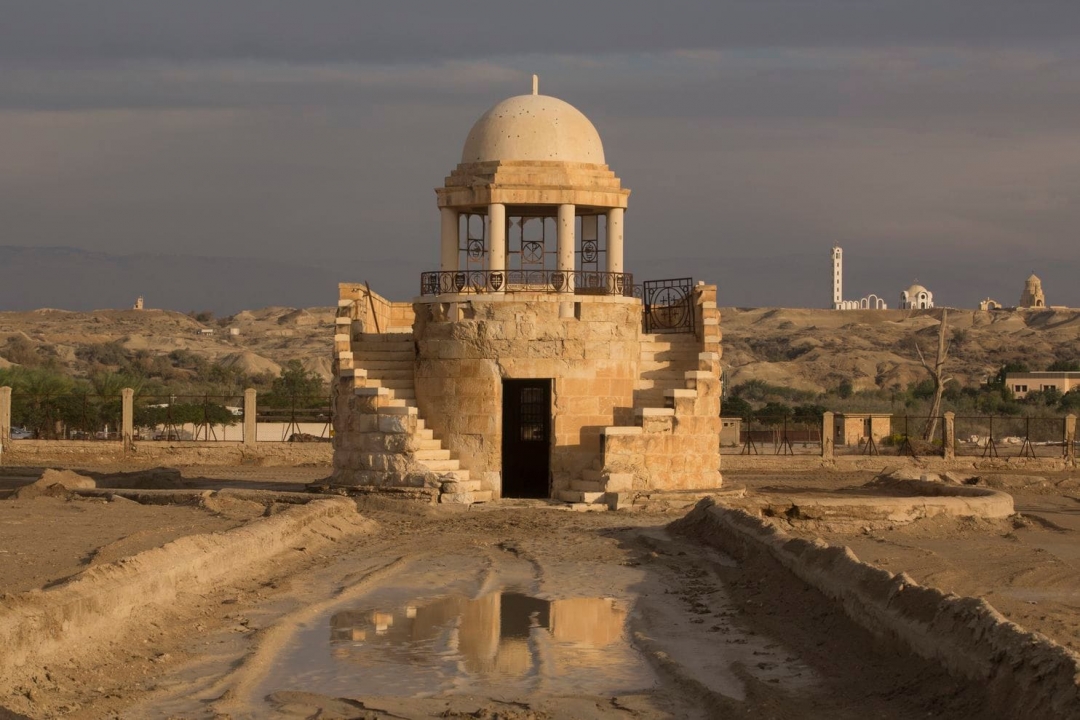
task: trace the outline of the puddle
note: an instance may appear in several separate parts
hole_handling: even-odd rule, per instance
[[[642,657],[630,645],[626,627],[628,606],[610,596],[545,600],[509,587],[475,597],[457,593],[400,601],[372,597],[368,602],[332,611],[299,632],[266,677],[265,692],[287,689],[341,696],[429,696],[450,693],[481,693],[488,695],[531,693],[611,695],[654,686],[656,679]]]

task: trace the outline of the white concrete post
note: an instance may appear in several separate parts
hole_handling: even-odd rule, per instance
[[[624,232],[623,228],[624,208],[610,208],[607,214],[606,236],[607,270],[611,273],[624,273]]]
[[[244,411],[243,420],[244,424],[243,443],[246,446],[254,446],[257,440],[256,407],[256,390],[252,388],[247,388],[244,394]]]
[[[492,203],[489,207],[488,217],[489,229],[489,269],[493,291],[499,293],[504,292],[506,285],[506,210],[504,204]],[[494,275],[501,272],[501,277]]]
[[[955,413],[951,411],[943,413],[943,427],[942,431],[943,449],[943,458],[946,460],[955,460]]]
[[[122,423],[121,436],[124,453],[129,453],[134,450],[133,429],[133,404],[134,390],[131,388],[122,388]]]
[[[441,253],[440,270],[446,272],[456,271],[458,267],[459,241],[459,223],[458,212],[451,208],[441,208]]]
[[[1065,416],[1063,437],[1064,443],[1064,457],[1071,463],[1075,463],[1075,448],[1076,436],[1077,416],[1071,413]],[[2,416],[2,397],[0,397],[0,419]],[[0,428],[1,433],[3,428]]]
[[[574,289],[573,273],[575,268],[576,236],[575,229],[575,204],[563,204],[558,206],[557,224],[558,270],[564,274],[564,285],[561,292],[573,293]]]
[[[833,459],[835,455],[834,444],[835,437],[834,416],[833,412],[824,412],[822,420],[822,450],[821,455],[823,459]]]
[[[11,408],[12,388],[7,386],[0,387],[0,450],[10,447],[11,421]]]

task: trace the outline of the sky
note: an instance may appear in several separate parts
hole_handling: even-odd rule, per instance
[[[327,272],[301,273],[289,296],[312,305],[335,304],[336,288],[315,277],[370,282],[375,290],[399,300],[415,296],[421,270],[437,268],[439,219],[433,190],[456,165],[469,127],[487,108],[507,96],[529,92],[534,72],[543,91],[582,109],[601,133],[608,163],[632,193],[626,220],[626,265],[638,280],[690,275],[719,285],[720,305],[822,307],[831,299],[829,248],[838,242],[845,250],[845,298],[877,293],[894,306],[901,290],[916,280],[933,290],[938,304],[972,308],[986,296],[1014,305],[1030,272],[1042,277],[1049,303],[1080,306],[1080,22],[1080,3],[1070,0],[749,0],[566,2],[369,2],[365,0],[0,0],[0,246],[65,247],[105,254],[247,258]],[[237,274],[234,301],[263,282],[255,271]]]

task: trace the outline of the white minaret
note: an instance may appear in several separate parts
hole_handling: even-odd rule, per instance
[[[832,285],[833,289],[832,298],[832,309],[841,309],[843,300],[842,295],[842,250],[838,245],[834,245],[832,249]]]

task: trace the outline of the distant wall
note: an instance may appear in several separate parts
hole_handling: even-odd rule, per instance
[[[122,465],[133,468],[166,465],[175,467],[201,465],[238,466],[242,465],[269,466],[331,465],[333,455],[332,444],[328,442],[302,443],[276,442],[245,445],[241,442],[184,442],[150,441],[134,443],[132,451],[126,453],[120,441],[13,440],[0,455],[0,466],[72,465],[90,466],[99,465]]]
[[[339,283],[339,316],[344,308],[349,308],[349,318],[359,323],[358,331],[367,333],[387,332],[392,329],[397,330],[412,329],[415,318],[412,302],[397,302],[391,301],[373,291],[369,291],[367,285],[362,283]]]

